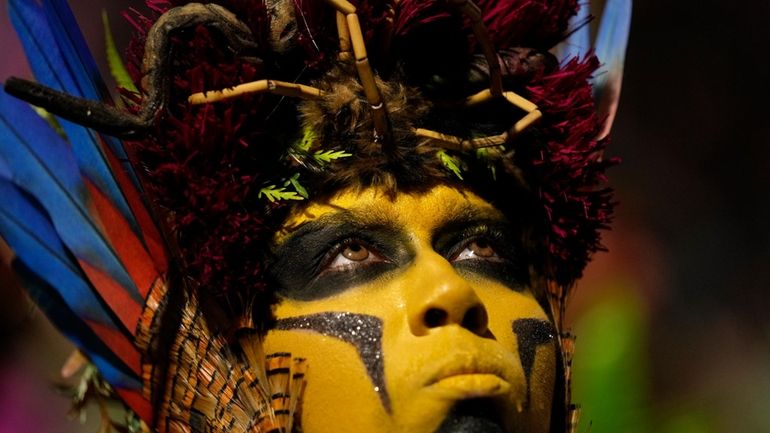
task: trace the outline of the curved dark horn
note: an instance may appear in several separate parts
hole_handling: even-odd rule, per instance
[[[145,135],[167,103],[169,86],[170,34],[178,30],[203,25],[208,26],[218,31],[227,41],[227,49],[236,54],[247,53],[256,49],[257,45],[248,27],[233,14],[221,6],[210,4],[191,3],[187,5],[169,10],[160,17],[148,32],[142,68],[143,72],[142,86],[146,96],[138,114],[131,114],[99,101],[94,101],[72,96],[52,89],[34,82],[14,77],[9,78],[5,84],[5,91],[18,98],[45,109],[53,114],[103,133],[123,138],[136,138]]]

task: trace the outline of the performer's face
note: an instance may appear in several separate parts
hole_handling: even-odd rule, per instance
[[[276,309],[277,323],[266,339],[266,352],[288,352],[307,359],[309,369],[301,419],[305,433],[450,432],[548,432],[555,377],[556,349],[554,329],[527,284],[527,265],[521,255],[520,236],[498,210],[474,194],[439,185],[424,194],[398,194],[393,201],[376,188],[361,192],[343,191],[327,202],[317,202],[291,216],[276,239],[274,270],[282,299]]]

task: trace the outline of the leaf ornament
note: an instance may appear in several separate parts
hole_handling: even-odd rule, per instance
[[[333,163],[335,160],[352,156],[352,154],[346,152],[341,150],[336,151],[334,150],[320,150],[313,153],[313,158],[318,164],[323,165],[327,165]]]
[[[299,181],[300,174],[296,173],[284,183],[284,186],[288,187],[290,184],[294,189],[302,198],[307,199],[309,198],[309,194],[306,189]]]
[[[304,200],[303,196],[297,191],[287,191],[285,187],[278,187],[275,185],[269,185],[260,189],[258,196],[260,198],[265,198],[272,203],[285,200]]]
[[[446,151],[440,149],[436,154],[439,159],[445,167],[461,180],[463,180],[461,169],[461,163],[460,159],[454,156],[449,155]]]
[[[103,9],[102,14],[102,19],[105,36],[105,42],[107,58],[110,72],[118,85],[123,88],[135,93],[139,92],[132,80],[117,50],[107,12]]]

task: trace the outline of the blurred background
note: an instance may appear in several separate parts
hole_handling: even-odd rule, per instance
[[[709,0],[647,0],[636,2],[622,98],[610,152],[625,161],[609,173],[620,203],[612,232],[604,234],[609,253],[598,254],[580,283],[570,310],[574,333],[578,336],[574,370],[574,400],[583,406],[580,433],[711,433],[770,432],[770,191],[770,25],[770,1],[729,2]],[[88,412],[85,426],[77,420],[67,421],[69,398],[55,391],[60,369],[72,349],[30,304],[5,273],[0,272],[0,433],[97,432],[96,412]],[[119,49],[125,47],[130,29],[119,14],[137,0],[70,0],[98,59],[104,57],[101,9],[108,11]],[[0,6],[0,81],[11,75],[30,76],[9,23],[4,1]]]

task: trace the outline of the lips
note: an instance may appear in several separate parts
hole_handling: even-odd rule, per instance
[[[448,360],[437,368],[425,385],[429,386],[443,380],[457,376],[476,375],[494,375],[503,378],[506,372],[511,367],[505,367],[502,362],[495,362],[495,358],[494,354],[486,353],[458,353],[442,357]]]
[[[494,362],[495,357],[489,354],[465,353],[448,357],[449,361],[440,367],[436,371],[425,384],[426,389],[450,399],[461,399],[487,397],[495,397],[510,394],[512,385],[507,378],[510,373],[510,367],[506,368],[503,362]]]
[[[455,400],[473,398],[480,398],[504,396],[509,394],[511,389],[510,383],[499,376],[490,374],[462,374],[452,376],[439,380],[430,386],[430,389],[447,398]]]

